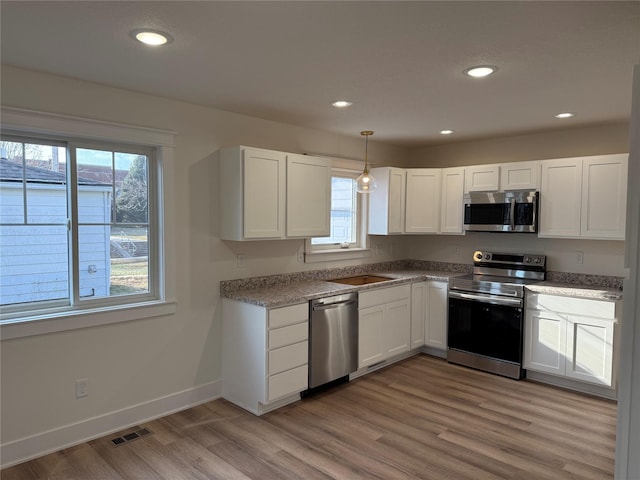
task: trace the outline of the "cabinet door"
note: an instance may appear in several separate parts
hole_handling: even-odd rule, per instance
[[[384,304],[359,310],[358,354],[358,368],[360,368],[374,364],[381,361],[386,357],[384,347],[384,340],[385,330],[384,326],[385,310]]]
[[[399,234],[404,233],[405,205],[405,169],[390,167],[383,167],[371,169],[371,173],[376,179],[378,185],[378,189],[369,195],[369,221],[368,230],[369,234],[387,235],[388,234]]]
[[[500,178],[500,165],[479,165],[466,167],[465,180],[465,193],[480,191],[498,191]]]
[[[628,154],[606,155],[583,159],[581,229],[581,235],[588,238],[624,240],[625,233]]]
[[[593,318],[573,316],[567,318],[567,331],[566,376],[572,378],[605,386],[612,386],[613,352],[614,322],[610,320],[602,320]]]
[[[539,237],[579,237],[581,232],[580,225],[582,193],[582,159],[546,160],[542,162],[539,216]]]
[[[565,359],[567,331],[565,318],[554,313],[535,310],[526,310],[524,361],[524,368],[532,370],[561,375],[565,375]]]
[[[515,190],[538,190],[540,187],[540,161],[532,161],[530,162],[518,162],[503,164],[500,167],[500,189],[504,191]]]
[[[411,289],[411,348],[413,349],[421,347],[425,341],[425,325],[426,287],[426,282],[417,282],[412,284]]]
[[[287,154],[286,188],[286,233],[287,237],[321,237],[330,235],[331,189],[331,168],[329,159],[293,154]]]
[[[444,350],[447,348],[447,320],[448,316],[447,305],[447,300],[448,284],[444,282],[434,282],[430,281],[426,283],[426,289],[425,344],[426,345]]]
[[[385,357],[391,356],[410,351],[411,335],[411,324],[410,301],[407,297],[407,299],[390,303],[386,307],[384,322],[385,324]]]
[[[249,148],[244,148],[243,153],[243,199],[244,209],[243,236],[248,239],[269,238],[283,238],[285,231],[285,194],[286,170],[285,154],[281,152]]]
[[[405,233],[437,233],[439,229],[441,180],[441,169],[409,169],[406,174],[406,200]]]
[[[442,169],[442,182],[441,203],[440,226],[440,233],[457,234],[463,234],[463,202],[464,188],[465,168],[450,168]]]

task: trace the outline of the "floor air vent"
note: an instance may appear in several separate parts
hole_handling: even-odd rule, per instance
[[[116,447],[120,446],[142,437],[148,435],[152,433],[149,429],[145,428],[141,429],[110,440]]]

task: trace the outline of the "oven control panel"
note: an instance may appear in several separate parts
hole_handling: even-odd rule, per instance
[[[523,267],[532,266],[544,268],[546,263],[546,256],[533,254],[514,254],[496,253],[478,250],[474,252],[473,257],[474,264],[495,265],[496,267],[508,265],[512,267]]]

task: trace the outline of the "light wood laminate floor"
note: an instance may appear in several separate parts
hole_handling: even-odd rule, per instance
[[[67,480],[118,479],[331,479],[453,479],[457,480],[524,479],[613,479],[616,411],[615,402],[526,381],[516,381],[449,364],[440,359],[420,355],[257,418],[224,400],[218,400],[124,431],[121,435],[145,426],[154,433],[117,447],[111,441],[115,434],[3,470],[1,480],[63,479]]]

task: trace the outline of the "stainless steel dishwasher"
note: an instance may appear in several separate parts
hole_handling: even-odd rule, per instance
[[[357,292],[318,299],[310,301],[309,348],[309,389],[314,388],[344,377],[357,370],[358,356],[358,299]]]

